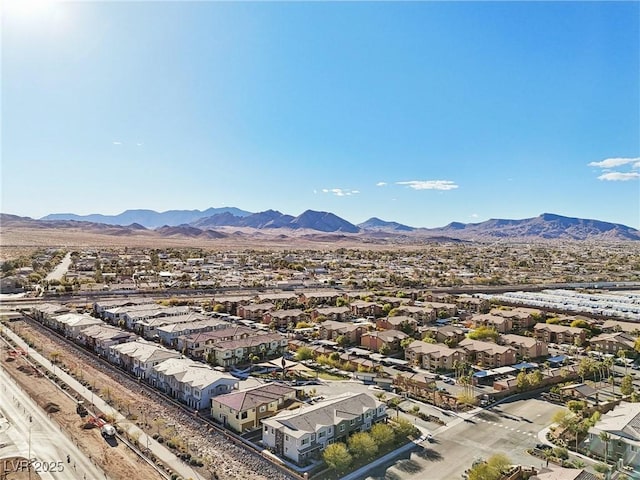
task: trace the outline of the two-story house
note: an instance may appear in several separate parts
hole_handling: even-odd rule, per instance
[[[328,444],[343,441],[352,433],[362,431],[367,431],[376,423],[382,421],[386,418],[386,408],[383,403],[365,393],[347,393],[310,405],[305,405],[290,411],[284,411],[270,418],[262,420],[263,426],[263,444],[277,455],[299,464],[303,464],[318,457]]]
[[[239,433],[261,427],[261,420],[274,415],[280,410],[291,405],[296,397],[296,389],[276,383],[271,383],[249,389],[218,396],[212,399],[211,416],[221,424]]]

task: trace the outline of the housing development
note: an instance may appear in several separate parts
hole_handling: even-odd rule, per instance
[[[524,478],[640,478],[640,359],[640,272],[636,246],[616,250],[629,259],[612,264],[599,246],[591,246],[593,275],[576,278],[573,258],[586,252],[571,245],[548,248],[544,268],[527,260],[505,261],[505,247],[485,247],[435,246],[424,251],[372,252],[356,250],[207,252],[202,250],[146,249],[42,250],[11,263],[4,280],[17,293],[6,297],[2,309],[2,369],[47,412],[67,436],[77,438],[106,477],[115,469],[110,451],[145,462],[139,478]],[[67,395],[67,406],[44,393],[47,383]],[[113,424],[115,436],[102,438],[89,427]],[[3,447],[19,453],[20,442],[8,437]]]

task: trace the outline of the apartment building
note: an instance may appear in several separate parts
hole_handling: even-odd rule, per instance
[[[547,343],[570,344],[574,344],[583,345],[586,340],[586,333],[585,329],[555,324],[539,323],[534,326],[534,336],[538,339]]]
[[[459,347],[467,352],[467,355],[470,361],[482,367],[488,367],[492,368],[496,367],[512,365],[517,362],[516,348],[508,346],[500,345],[490,342],[474,340],[467,338],[459,343]]]
[[[282,409],[292,404],[296,397],[296,389],[275,383],[271,383],[253,388],[218,396],[212,399],[211,416],[223,425],[239,433],[261,427],[261,420],[272,416]]]
[[[406,347],[405,352],[405,359],[414,365],[418,365],[427,370],[433,371],[440,370],[453,370],[455,365],[467,361],[468,355],[464,350],[458,348],[452,349],[443,344],[434,344],[428,343],[418,340],[416,340]]]
[[[544,342],[535,338],[512,334],[507,334],[500,337],[500,341],[503,345],[507,345],[515,349],[519,358],[524,359],[532,359],[540,357],[544,357],[549,356],[548,345]]]
[[[254,355],[259,357],[262,360],[282,355],[286,350],[288,343],[286,337],[276,332],[272,333],[260,333],[240,339],[224,341],[205,346],[205,358],[211,354],[216,365],[227,367],[249,363]]]
[[[384,404],[373,397],[366,394],[347,393],[310,405],[305,405],[293,410],[281,412],[270,418],[262,420],[263,426],[263,444],[277,455],[299,464],[303,464],[318,457],[326,446],[331,443],[345,441],[350,434],[361,431],[367,431],[376,423],[382,421],[386,418],[386,408]]]
[[[209,366],[186,358],[171,358],[154,365],[149,373],[149,382],[155,387],[191,407],[197,410],[211,407],[211,399],[215,396],[231,392],[238,387],[239,380],[228,374],[215,370]]]
[[[396,352],[401,349],[401,341],[409,337],[408,335],[399,330],[385,330],[383,331],[375,331],[363,333],[361,337],[360,345],[363,347],[375,352],[379,352],[382,349],[388,349],[390,353]]]

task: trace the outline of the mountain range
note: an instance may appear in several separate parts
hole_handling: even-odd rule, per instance
[[[52,214],[37,220],[5,214],[0,215],[3,232],[19,226],[32,229],[73,229],[120,236],[146,234],[164,237],[213,239],[226,238],[232,235],[257,238],[266,235],[270,238],[306,237],[322,241],[327,241],[350,238],[357,241],[395,242],[448,241],[549,240],[640,241],[640,231],[627,226],[596,220],[576,218],[547,213],[531,218],[517,220],[493,219],[478,223],[466,223],[453,222],[441,228],[417,228],[373,217],[362,223],[355,225],[330,212],[308,210],[295,217],[273,210],[254,213],[231,207],[203,210],[173,210],[165,212],[156,212],[152,210],[128,210],[118,215],[98,215]]]

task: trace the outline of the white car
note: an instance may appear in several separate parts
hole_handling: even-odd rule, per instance
[[[103,437],[108,438],[114,437],[116,433],[115,427],[108,423],[101,427],[101,433]]]

